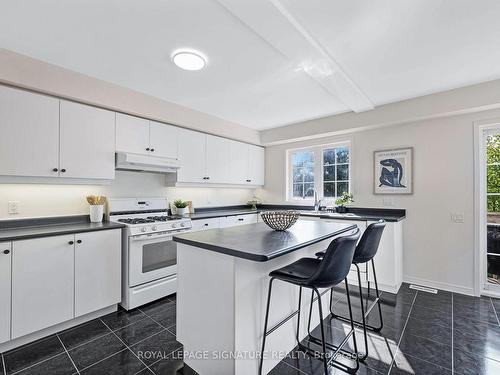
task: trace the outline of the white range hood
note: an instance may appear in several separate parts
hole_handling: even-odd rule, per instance
[[[129,153],[118,152],[116,155],[116,164],[115,169],[120,170],[139,171],[161,173],[176,173],[180,166],[180,160],[161,157],[144,155]]]

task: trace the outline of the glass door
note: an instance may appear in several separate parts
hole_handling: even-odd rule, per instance
[[[485,289],[494,293],[500,293],[500,128],[495,129],[489,129],[484,132],[485,157],[486,193],[486,225],[486,272]]]

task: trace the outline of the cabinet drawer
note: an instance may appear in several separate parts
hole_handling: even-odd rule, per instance
[[[242,215],[228,216],[224,218],[223,217],[224,223],[224,224],[220,226],[224,227],[228,227],[242,225],[248,224],[257,223],[257,214],[244,214],[246,215]]]
[[[193,220],[192,223],[192,231],[201,231],[210,229],[219,228],[220,226],[220,218],[208,218],[210,219],[205,219]]]

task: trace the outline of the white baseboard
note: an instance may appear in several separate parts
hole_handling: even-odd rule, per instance
[[[462,286],[435,281],[408,276],[404,276],[404,282],[412,284],[416,284],[428,287],[457,293],[474,296],[474,288],[470,287],[466,287]]]

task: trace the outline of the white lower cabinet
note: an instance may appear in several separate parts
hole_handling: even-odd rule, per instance
[[[6,243],[0,243],[0,343],[10,340],[11,304],[10,306],[11,297],[11,242]]]
[[[257,214],[245,214],[243,215],[239,215],[223,217],[219,220],[221,220],[220,224],[221,228],[229,227],[248,224],[257,223]]]
[[[18,338],[116,304],[121,301],[121,229],[106,230],[22,240],[12,242],[12,251],[8,254],[4,254],[4,250],[10,250],[10,245],[0,244],[0,311],[0,342]]]
[[[206,219],[192,220],[192,232],[199,231],[207,230],[211,229],[220,228],[220,218],[210,218]]]
[[[121,230],[104,231],[81,233],[75,235],[75,317],[81,316],[118,303],[121,299]]]
[[[12,268],[12,339],[16,338],[57,324],[74,318],[74,235],[57,236],[18,241],[13,241]]]

